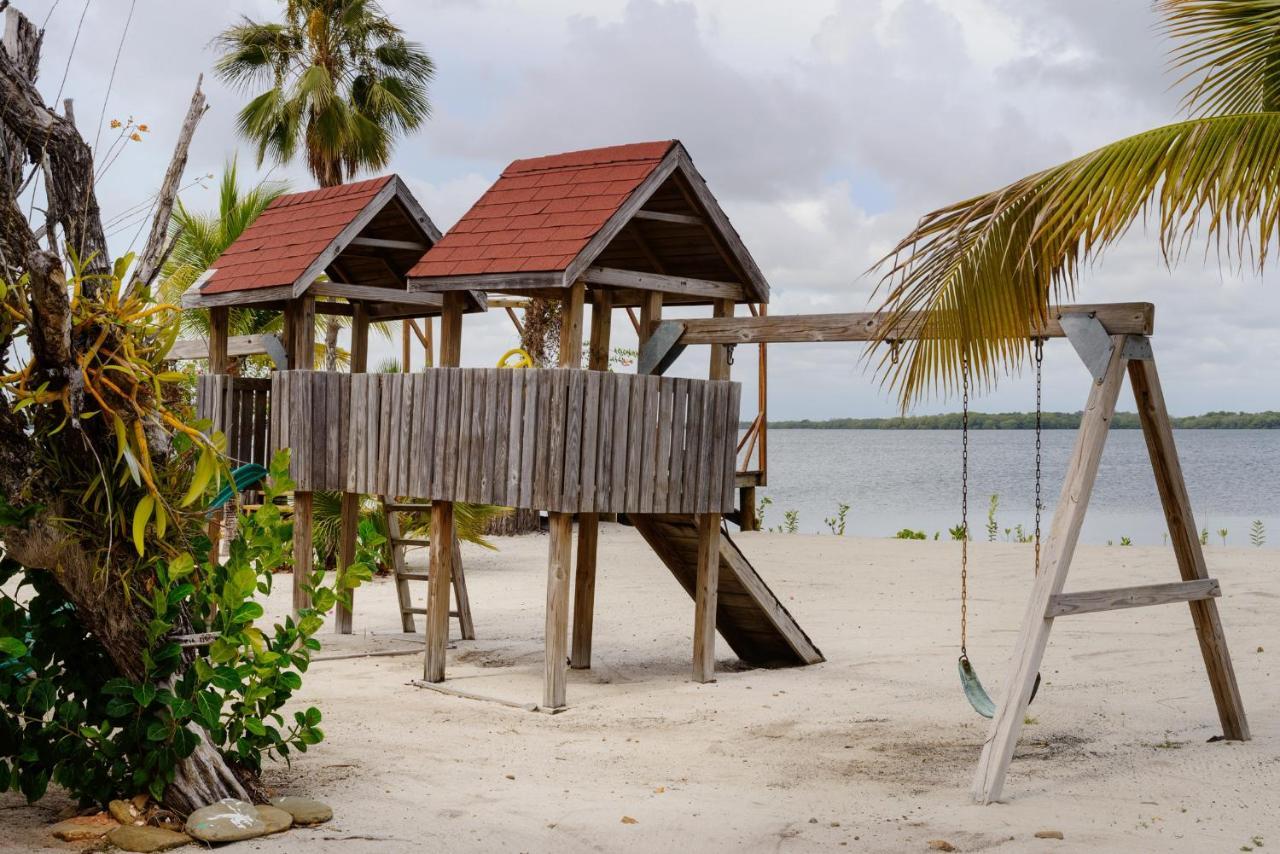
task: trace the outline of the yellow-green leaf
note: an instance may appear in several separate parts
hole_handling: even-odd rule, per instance
[[[155,522],[157,538],[163,540],[165,534],[167,523],[167,514],[162,503],[157,503],[155,507]]]
[[[125,425],[119,415],[112,413],[113,425],[117,441],[117,453],[116,462],[119,462],[124,452],[127,445],[127,437]]]
[[[179,505],[184,507],[189,505],[201,496],[216,471],[216,460],[210,448],[204,448],[196,465],[190,486]]]
[[[132,531],[134,545],[140,557],[145,553],[144,540],[145,528],[154,508],[155,500],[153,496],[149,494],[139,500],[133,516]]]

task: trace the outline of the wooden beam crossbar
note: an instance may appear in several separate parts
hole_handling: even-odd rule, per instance
[[[1058,594],[1051,596],[1045,617],[1052,618],[1172,603],[1198,601],[1222,596],[1218,579],[1209,578],[1190,581],[1137,586]]]
[[[584,271],[583,278],[587,283],[716,299],[732,299],[739,302],[745,299],[743,287],[737,283],[701,279],[594,266]]]

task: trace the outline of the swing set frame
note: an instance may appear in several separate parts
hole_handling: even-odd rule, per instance
[[[1249,740],[1249,729],[1216,602],[1221,593],[1219,582],[1209,577],[1175,443],[1150,340],[1154,327],[1154,307],[1150,302],[1055,306],[1045,327],[1031,330],[1031,338],[1067,338],[1091,374],[1092,384],[1041,558],[1041,565],[1024,614],[1004,691],[983,746],[970,794],[983,805],[1000,799],[1054,621],[1060,617],[1184,601],[1189,607],[1225,740]],[[1181,581],[1078,592],[1063,592],[1125,375],[1131,384]],[[904,340],[910,335],[883,334],[886,318],[876,312],[677,320],[663,321],[640,351],[640,372],[663,373],[687,345]]]

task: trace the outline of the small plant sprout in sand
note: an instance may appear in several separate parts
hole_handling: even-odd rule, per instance
[[[756,513],[755,530],[759,531],[764,529],[765,509],[772,504],[771,498],[764,496],[757,502]]]
[[[1250,534],[1250,541],[1253,546],[1260,549],[1265,543],[1266,537],[1265,532],[1265,528],[1261,519],[1255,519],[1251,525]]]
[[[851,505],[842,502],[838,504],[837,513],[835,517],[825,519],[826,524],[834,535],[841,536],[845,535],[846,525],[846,517]]]
[[[998,494],[991,494],[990,499],[987,517],[987,533],[989,542],[996,542],[998,537],[999,527],[996,517],[999,502],[999,498]]]
[[[1222,528],[1217,531],[1218,536],[1221,538],[1224,547],[1227,545],[1228,529]]]
[[[1126,536],[1122,536],[1120,539],[1120,546],[1132,546],[1132,539]]]
[[[1206,527],[1201,530],[1200,536],[1200,541],[1202,546],[1207,545],[1209,540],[1209,531]]]

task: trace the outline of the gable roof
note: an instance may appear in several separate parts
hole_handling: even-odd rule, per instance
[[[362,181],[285,195],[274,200],[219,257],[183,297],[184,306],[252,304],[298,298],[313,287],[333,293],[346,284],[351,297],[389,302],[410,301],[420,305],[421,298],[409,300],[405,278],[408,269],[439,239],[441,234],[398,176],[393,174]],[[326,275],[330,282],[316,285],[320,276]]]
[[[692,227],[703,251],[725,257],[717,271],[740,282],[751,301],[766,301],[769,286],[677,139],[605,147],[514,161],[448,233],[408,272],[411,290],[449,290],[466,287],[506,290],[567,287],[606,250],[635,215],[662,216],[661,212],[639,210],[678,172],[692,197],[690,215],[672,214],[659,225]],[[695,213],[705,215],[709,229],[694,224]],[[660,264],[647,272],[665,273]]]
[[[410,278],[458,275],[564,270],[676,143],[665,141],[624,145],[518,160],[509,165],[497,180],[434,248],[410,272]]]

